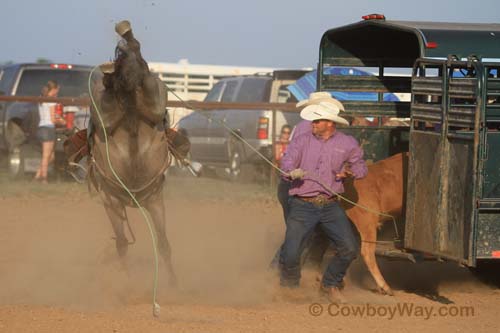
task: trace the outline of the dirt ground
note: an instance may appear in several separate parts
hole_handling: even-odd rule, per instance
[[[97,196],[91,197],[84,186],[71,183],[39,185],[28,182],[14,183],[0,180],[0,332],[326,332],[338,331],[345,332],[377,331],[392,332],[438,331],[447,332],[483,332],[498,331],[498,311],[500,303],[500,291],[497,286],[478,281],[467,269],[452,263],[430,262],[416,264],[379,259],[382,272],[396,293],[394,297],[377,295],[372,291],[374,285],[362,262],[356,261],[351,268],[345,293],[349,303],[341,307],[331,306],[317,295],[316,271],[304,270],[301,289],[287,294],[279,289],[277,273],[268,269],[269,262],[283,237],[284,228],[280,208],[271,191],[265,186],[232,184],[222,180],[170,177],[166,187],[167,229],[179,282],[177,289],[167,287],[165,272],[161,264],[158,302],[161,306],[160,318],[152,318],[153,256],[150,237],[145,223],[135,209],[128,211],[138,242],[130,248],[125,262],[120,262],[115,251],[111,227]]]

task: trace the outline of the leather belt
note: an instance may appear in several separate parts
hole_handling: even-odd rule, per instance
[[[321,194],[316,196],[310,197],[305,197],[295,196],[299,199],[303,201],[311,203],[318,207],[322,207],[328,204],[338,201],[338,197],[336,196],[331,197],[323,194]]]

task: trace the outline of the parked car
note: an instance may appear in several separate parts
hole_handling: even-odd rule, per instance
[[[10,177],[14,178],[21,177],[27,172],[36,172],[41,156],[41,148],[36,136],[39,118],[38,113],[38,104],[30,102],[0,102],[0,154],[7,158]],[[61,64],[45,64],[22,63],[0,67],[0,95],[15,96],[40,96],[41,90],[48,80],[56,80],[60,86],[59,97],[82,97],[88,94],[88,78],[92,67],[88,66]],[[79,128],[85,126],[84,118],[88,118],[88,109],[74,106],[64,106],[64,114],[72,112],[75,117],[73,124]],[[56,165],[60,166],[60,162],[64,161],[62,151],[62,145],[67,133],[73,128],[57,128],[56,149]]]
[[[229,110],[206,110],[194,112],[180,120],[178,126],[179,132],[188,136],[191,142],[191,159],[202,164],[204,168],[210,168],[223,169],[230,178],[235,180],[248,177],[256,167],[262,166],[262,159],[251,149],[224,127],[227,126],[240,136],[253,147],[268,158],[272,159],[273,110],[251,110],[231,109]],[[308,72],[307,70],[277,70],[272,73],[241,76],[223,78],[213,87],[205,98],[207,102],[236,102],[240,103],[263,102],[283,102],[293,103],[297,101],[286,88]],[[276,136],[282,125],[287,124],[293,126],[301,120],[298,113],[276,111]]]

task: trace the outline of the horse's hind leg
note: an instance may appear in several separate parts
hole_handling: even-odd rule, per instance
[[[148,211],[153,221],[157,236],[158,246],[159,251],[164,260],[167,269],[169,282],[170,286],[175,286],[177,283],[176,275],[173,269],[171,257],[171,249],[166,235],[165,218],[165,210],[163,200],[162,192],[161,192],[149,199],[145,205],[145,207]]]
[[[124,205],[116,198],[107,194],[102,194],[105,209],[114,231],[117,251],[120,257],[124,257],[126,255],[128,248],[128,240],[125,235],[124,228],[124,222],[126,222],[127,217]]]

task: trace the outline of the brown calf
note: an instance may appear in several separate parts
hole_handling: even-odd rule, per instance
[[[364,179],[355,180],[351,183],[345,186],[345,196],[358,204],[379,212],[394,216],[396,218],[401,217],[404,197],[404,178],[406,175],[408,158],[406,153],[400,153],[380,161],[368,166],[368,174]],[[361,237],[361,255],[376,283],[380,292],[392,295],[392,291],[384,279],[378,267],[375,257],[375,252],[377,237],[377,230],[384,221],[390,220],[389,217],[381,216],[357,206],[344,202],[342,206],[346,209],[346,213],[357,228]]]

